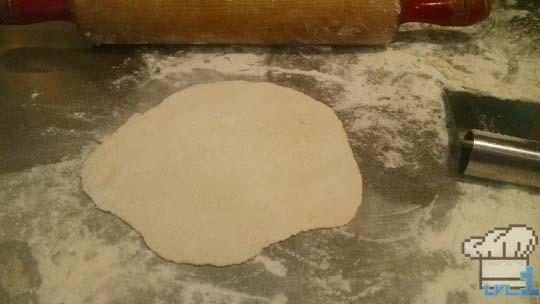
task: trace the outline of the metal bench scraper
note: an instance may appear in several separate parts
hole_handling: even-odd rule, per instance
[[[512,100],[504,100],[493,97],[479,95],[474,93],[445,90],[444,95],[447,110],[450,139],[450,168],[461,174],[535,187],[540,187],[540,103]]]

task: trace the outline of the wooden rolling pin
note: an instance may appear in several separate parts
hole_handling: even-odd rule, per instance
[[[384,44],[392,41],[400,24],[411,22],[423,22],[446,26],[467,26],[483,20],[489,15],[491,8],[488,0],[175,0],[7,0],[0,0],[0,24],[25,24],[55,20],[65,20],[75,22],[87,38],[93,42],[105,44],[277,44],[337,44],[344,45],[367,44]]]

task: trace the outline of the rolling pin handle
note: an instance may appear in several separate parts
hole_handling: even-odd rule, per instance
[[[31,24],[40,22],[60,20],[69,21],[71,20],[71,15],[69,5],[69,0],[0,0],[0,24],[17,25]]]
[[[489,0],[402,0],[402,10],[400,20],[401,24],[412,22],[420,22],[434,24],[444,26],[470,26],[487,18],[491,11],[491,6]]]

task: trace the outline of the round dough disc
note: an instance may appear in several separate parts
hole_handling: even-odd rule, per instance
[[[197,85],[172,95],[156,107],[141,115],[136,114],[93,153],[84,164],[82,172],[83,187],[99,208],[117,215],[141,234],[149,247],[162,257],[180,263],[226,265],[241,263],[259,254],[263,248],[303,231],[346,225],[354,216],[362,200],[362,180],[341,122],[329,107],[297,91],[268,83],[236,81]]]

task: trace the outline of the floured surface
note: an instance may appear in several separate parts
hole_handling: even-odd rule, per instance
[[[362,180],[340,121],[330,108],[299,92],[272,84],[236,81],[197,85],[177,93],[166,99],[158,106],[141,115],[137,114],[102,144],[87,160],[82,171],[83,188],[93,199],[99,208],[117,215],[141,233],[149,247],[165,258],[180,263],[226,265],[241,263],[257,255],[263,248],[303,231],[319,228],[327,228],[345,225],[354,217],[362,199]]]
[[[21,269],[13,258],[3,259],[2,253],[17,253],[24,249],[21,273],[10,273],[7,293],[0,287],[0,302],[5,303],[5,295],[31,298],[34,303],[179,303],[198,304],[231,303],[252,304],[269,303],[328,304],[389,303],[506,303],[508,298],[485,298],[477,287],[479,265],[461,254],[460,241],[473,235],[481,235],[493,227],[511,224],[528,224],[538,232],[540,192],[497,183],[455,179],[447,169],[448,145],[442,88],[475,89],[497,96],[538,101],[540,96],[539,12],[530,13],[521,9],[534,2],[525,0],[503,2],[524,4],[503,9],[499,6],[487,23],[468,29],[458,29],[411,25],[402,29],[397,41],[386,48],[341,48],[319,47],[293,48],[193,47],[144,48],[126,53],[126,48],[97,48],[98,52],[62,53],[63,64],[53,73],[43,73],[44,69],[53,67],[59,51],[50,49],[20,48],[0,54],[0,105],[20,101],[24,105],[1,112],[12,117],[28,112],[28,121],[45,123],[33,129],[14,125],[2,139],[11,144],[29,132],[32,140],[41,139],[45,145],[27,145],[34,149],[5,154],[8,164],[27,152],[39,153],[30,169],[0,176],[0,247],[9,247],[13,240],[28,245],[0,251],[0,259],[14,264],[8,269]],[[225,80],[268,81],[298,90],[333,107],[345,127],[364,180],[363,202],[354,220],[344,228],[318,230],[300,234],[263,250],[262,256],[239,265],[219,268],[170,263],[148,249],[140,235],[116,217],[98,210],[80,188],[80,164],[98,145],[89,138],[101,139],[115,131],[135,113],[150,109],[175,92],[195,84]],[[47,158],[50,165],[39,166],[52,152],[74,160]],[[87,146],[83,152],[70,153],[67,144]],[[540,265],[538,248],[531,256],[531,265]],[[7,64],[6,58],[21,58],[16,66]],[[530,299],[512,298],[514,303],[530,303]],[[16,47],[29,46],[17,38]],[[63,33],[54,41],[66,41]],[[32,92],[41,93],[32,101]],[[71,37],[79,35],[74,28]],[[51,40],[49,31],[44,39]]]

